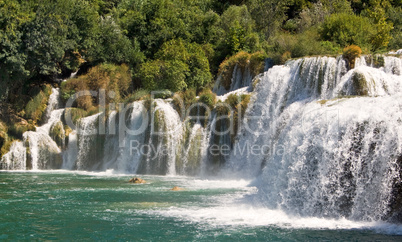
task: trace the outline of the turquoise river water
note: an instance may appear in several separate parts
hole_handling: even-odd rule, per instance
[[[402,226],[383,222],[359,222],[355,221],[292,217],[280,211],[270,210],[257,203],[257,199],[253,199],[256,190],[251,181],[239,180],[220,180],[173,176],[140,176],[148,182],[144,184],[131,184],[127,182],[131,176],[115,174],[111,171],[100,173],[61,171],[31,172],[20,172],[0,172],[0,240],[103,240],[204,241],[218,240],[223,241],[243,240],[278,241],[322,240],[351,241],[365,241],[372,240],[381,241],[402,240]],[[183,187],[184,191],[169,191],[174,186]]]

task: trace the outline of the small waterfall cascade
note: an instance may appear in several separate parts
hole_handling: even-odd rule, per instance
[[[167,135],[167,139],[165,144],[168,152],[167,153],[168,164],[167,169],[168,170],[167,174],[174,175],[176,174],[176,169],[175,164],[176,160],[176,156],[180,151],[180,145],[182,140],[183,132],[183,128],[182,123],[178,114],[174,109],[171,104],[166,102],[162,100],[156,100],[156,111],[160,111],[164,114],[159,117],[165,121],[161,122],[165,124],[165,126],[163,130],[162,135]]]
[[[80,119],[77,130],[70,134],[68,148],[64,154],[64,160],[63,167],[69,169],[88,170],[92,170],[96,171],[100,170],[113,169],[119,172],[128,173],[134,173],[170,175],[176,174],[176,162],[181,151],[184,128],[179,116],[170,103],[160,99],[156,99],[148,110],[143,101],[133,102],[127,109],[127,115],[114,111],[109,113],[105,132],[101,133],[99,129],[99,123],[103,113]]]
[[[346,64],[342,58],[316,57],[289,61],[283,66],[275,66],[259,77],[259,82],[256,87],[256,91],[246,112],[246,118],[240,130],[240,134],[228,161],[226,167],[235,171],[240,171],[251,178],[256,176],[260,173],[265,157],[261,153],[267,154],[274,151],[274,141],[277,135],[276,127],[281,125],[284,121],[279,118],[284,109],[292,103],[305,103],[310,101],[330,98],[334,95],[333,90],[341,81],[342,77],[347,73]],[[250,148],[254,146],[258,147],[262,144],[264,145],[258,153],[250,152]]]
[[[78,137],[76,129],[69,134],[68,139],[67,149],[63,153],[63,163],[61,168],[64,169],[68,170],[72,170],[76,168],[76,164],[78,157],[78,150],[79,152],[78,145]]]
[[[23,142],[19,141],[15,141],[12,145],[11,144],[10,151],[3,156],[0,163],[0,168],[3,170],[25,170],[26,168],[26,160],[27,162],[26,153],[26,146],[25,148]]]
[[[137,171],[141,157],[140,145],[144,143],[145,133],[148,123],[149,118],[143,102],[141,101],[132,103],[131,112],[129,116],[128,127],[128,131],[123,136],[125,138],[119,141],[117,134],[118,129],[116,129],[118,126],[117,120],[119,117],[116,111],[112,112],[109,116],[108,125],[108,131],[104,149],[103,170],[111,168],[123,173],[137,173]]]
[[[197,121],[192,127],[190,126],[186,128],[191,129],[187,132],[188,136],[184,141],[182,145],[182,151],[181,156],[176,158],[176,173],[183,175],[191,175],[195,176],[201,174],[204,168],[205,160],[207,153],[208,144],[209,136],[208,138],[207,128],[203,126]]]
[[[180,151],[184,129],[180,118],[178,114],[174,109],[171,104],[160,99],[156,99],[151,106],[150,111],[151,118],[150,121],[150,125],[147,130],[143,150],[142,159],[138,169],[138,173],[153,174],[159,174],[176,175],[176,159]]]
[[[261,205],[274,209],[279,209],[298,216],[312,216],[373,221],[389,218],[394,212],[395,204],[395,191],[402,169],[402,100],[402,76],[394,71],[400,64],[392,57],[383,57],[387,67],[374,68],[361,61],[357,67],[348,71],[342,58],[315,57],[289,61],[286,65],[273,67],[261,77],[231,155],[221,172],[221,176],[257,178],[255,182],[259,190],[258,197]]]
[[[44,123],[47,123],[50,118],[51,118],[52,114],[53,111],[60,108],[60,96],[59,89],[57,88],[52,88],[52,92],[50,96],[49,95],[49,99],[47,107],[45,113]]]
[[[247,86],[248,90],[252,90],[252,88],[253,80],[255,76],[252,72],[249,65],[244,68],[242,68],[237,64],[233,67],[233,71],[231,79],[231,83],[229,89],[226,89],[223,85],[222,75],[219,75],[216,82],[215,83],[213,88],[213,92],[220,96],[227,94],[227,93],[235,91],[241,88],[246,88]],[[273,60],[269,58],[265,59],[264,68],[264,72],[265,72],[272,67],[273,67]]]
[[[57,109],[59,106],[59,90],[53,87],[52,92],[49,98],[48,105],[45,112],[45,116],[46,124],[36,128],[36,131],[29,131],[24,133],[22,142],[18,141],[13,143],[8,153],[2,157],[1,163],[8,164],[5,169],[16,169],[20,170],[31,169],[35,170],[42,169],[59,169],[62,162],[60,146],[64,146],[65,135],[63,126],[61,121],[61,117],[64,111],[63,109]]]
[[[222,76],[219,76],[217,81],[214,86],[213,91],[214,92],[218,95],[223,95],[229,92],[235,91],[236,90],[240,88],[247,87],[251,88],[252,86],[252,81],[254,77],[251,73],[250,69],[249,68],[245,68],[244,70],[237,65],[234,68],[232,76],[230,88],[227,90],[222,84]]]
[[[84,118],[83,118],[78,121],[77,130],[77,135],[78,151],[76,165],[76,169],[81,170],[92,170],[103,157],[103,150],[104,138],[99,133],[98,124],[101,113],[100,113]]]

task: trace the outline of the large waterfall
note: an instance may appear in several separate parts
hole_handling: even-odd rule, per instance
[[[53,103],[49,103],[47,113],[47,123],[33,132],[24,133],[24,141],[13,143],[9,153],[2,157],[3,169],[72,169],[98,171],[112,169],[118,172],[143,174],[208,176],[253,179],[259,191],[254,201],[265,207],[282,210],[295,215],[338,218],[344,217],[356,220],[382,220],[400,216],[402,211],[400,203],[402,148],[402,64],[400,57],[382,56],[383,64],[374,63],[371,57],[362,57],[356,60],[355,68],[350,70],[342,57],[314,57],[291,60],[282,66],[274,66],[251,81],[249,72],[241,73],[235,68],[231,91],[244,86],[238,93],[247,93],[254,87],[250,102],[235,137],[228,134],[217,134],[216,127],[219,121],[218,113],[213,109],[206,122],[190,121],[177,113],[170,100],[136,101],[122,110],[99,113],[79,120],[76,129],[59,141],[51,132],[57,126],[65,134],[62,122],[63,110]],[[55,88],[49,102],[57,102],[58,92]],[[224,101],[229,95],[222,91],[219,100]],[[106,124],[105,132],[100,132],[102,123]],[[226,154],[210,155],[217,150]],[[228,128],[221,124],[220,129]]]

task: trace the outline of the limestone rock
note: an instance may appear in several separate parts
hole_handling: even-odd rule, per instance
[[[185,188],[181,188],[177,186],[176,186],[171,189],[169,190],[174,191],[183,191],[184,189]]]
[[[140,178],[134,177],[136,178],[132,178],[128,181],[131,183],[139,184],[143,184],[147,182],[146,181]]]

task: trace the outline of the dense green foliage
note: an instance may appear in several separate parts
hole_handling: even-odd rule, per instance
[[[401,48],[402,12],[402,3],[398,0],[322,0],[318,1],[298,0],[249,0],[237,1],[197,0],[193,1],[175,0],[39,0],[0,0],[0,79],[5,88],[1,89],[0,98],[12,101],[14,94],[26,94],[28,85],[37,83],[53,81],[81,68],[81,72],[86,72],[89,68],[102,63],[125,64],[133,71],[133,89],[144,88],[149,90],[160,89],[169,89],[179,91],[189,88],[201,89],[209,84],[217,73],[220,63],[225,59],[241,51],[251,53],[262,51],[279,63],[287,59],[306,55],[327,54],[339,54],[344,47],[352,44],[359,45],[367,52]]]

